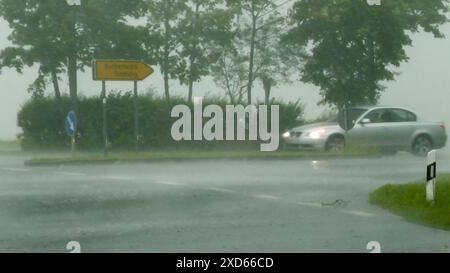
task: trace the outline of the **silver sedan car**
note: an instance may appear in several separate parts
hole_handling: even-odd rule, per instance
[[[348,110],[348,121],[353,128],[346,132],[338,123],[337,119],[329,122],[308,125],[292,129],[283,134],[284,143],[288,148],[334,151],[341,151],[347,146],[358,147],[379,148],[383,151],[394,153],[399,150],[411,152],[416,155],[420,156],[424,156],[433,149],[439,149],[445,147],[447,140],[447,135],[444,123],[423,122],[419,122],[416,114],[406,109],[393,107],[372,106],[374,107],[355,107]]]

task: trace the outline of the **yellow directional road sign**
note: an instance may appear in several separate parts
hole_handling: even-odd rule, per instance
[[[139,81],[143,80],[155,72],[151,67],[144,63],[140,61],[124,60],[95,60],[93,64],[93,79],[101,81]]]

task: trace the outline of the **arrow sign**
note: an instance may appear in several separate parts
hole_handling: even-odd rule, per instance
[[[67,116],[65,122],[65,127],[67,135],[71,137],[74,137],[76,133],[77,129],[77,119],[76,115],[74,111],[70,111]]]
[[[149,76],[154,73],[154,69],[143,62],[139,61],[127,60],[95,60],[93,64],[93,79],[99,81],[141,81]]]

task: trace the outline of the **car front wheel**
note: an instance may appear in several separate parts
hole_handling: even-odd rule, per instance
[[[427,156],[427,155],[432,149],[433,148],[432,143],[429,137],[424,135],[420,135],[422,136],[418,136],[414,141],[412,147],[412,153],[417,156]]]
[[[344,151],[345,147],[345,141],[344,137],[337,135],[333,136],[331,136],[329,140],[327,142],[325,148],[326,151],[331,152],[340,152]]]

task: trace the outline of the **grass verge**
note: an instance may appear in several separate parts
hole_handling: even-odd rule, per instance
[[[0,140],[0,153],[5,152],[9,153],[10,152],[19,152],[21,151],[20,142],[16,140],[10,141]]]
[[[193,160],[233,159],[284,159],[307,158],[311,157],[316,158],[344,157],[371,156],[376,156],[377,154],[358,151],[351,151],[343,153],[310,152],[288,151],[270,152],[248,151],[171,151],[169,152],[156,152],[134,153],[112,153],[105,157],[100,154],[82,154],[70,155],[63,157],[59,156],[53,157],[35,158],[25,162],[26,165],[31,166],[61,165],[70,164],[111,163],[121,161],[129,162],[140,161],[155,161],[153,162],[164,161]]]
[[[437,187],[436,201],[434,205],[427,202],[425,190],[426,185],[424,181],[401,185],[393,185],[389,184],[378,189],[370,195],[370,202],[383,208],[388,210],[394,214],[404,217],[408,221],[439,229],[450,230],[450,174],[444,174],[438,176]]]

